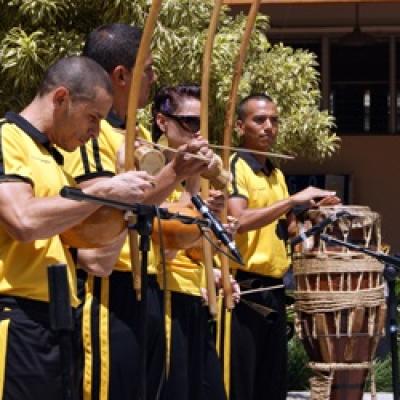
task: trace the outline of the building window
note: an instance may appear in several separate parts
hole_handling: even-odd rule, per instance
[[[364,134],[368,133],[385,134],[389,132],[389,44],[384,42],[372,45],[356,47],[349,47],[338,44],[332,44],[331,51],[331,79],[332,113],[335,117],[338,133],[343,134]]]
[[[327,56],[330,71],[328,77],[330,92],[326,91],[326,95],[330,97],[321,103],[328,107],[331,114],[335,117],[338,135],[355,135],[360,134],[383,135],[393,133],[400,133],[400,72],[397,72],[396,81],[397,93],[394,100],[396,104],[396,121],[390,122],[390,71],[391,65],[389,43],[389,38],[378,38],[375,43],[361,46],[346,46],[338,39],[330,38],[329,55],[322,54],[321,38],[302,39],[301,42],[291,39],[284,40],[285,44],[296,49],[301,48],[312,52],[316,54],[319,65],[318,69],[321,74],[321,80],[326,78],[321,67],[321,59]],[[400,71],[400,40],[397,38],[396,55],[396,71]],[[277,38],[271,42],[278,42]]]
[[[399,73],[400,65],[400,40],[397,40],[396,43],[396,70],[395,68],[396,74],[396,126],[396,132],[400,134],[400,71]]]
[[[400,133],[400,87],[398,84],[397,89],[397,105],[396,109],[397,111],[396,116],[397,114],[396,123],[396,132],[399,133]]]

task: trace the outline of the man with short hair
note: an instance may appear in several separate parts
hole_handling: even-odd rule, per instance
[[[83,387],[84,395],[94,399],[102,392],[103,398],[124,400],[137,398],[140,386],[140,326],[143,322],[140,318],[139,306],[133,289],[129,243],[127,239],[115,260],[112,250],[79,251],[79,263],[88,273],[83,277],[86,287],[86,294],[83,317],[83,331],[91,334],[84,336],[85,368]],[[98,137],[66,159],[66,168],[78,181],[83,188],[89,186],[100,179],[104,179],[117,173],[118,153],[125,140],[125,127],[132,76],[132,72],[141,38],[141,30],[125,24],[111,24],[99,27],[89,34],[84,47],[83,54],[98,62],[108,73],[112,82],[114,94],[114,100],[111,112],[101,124],[101,131]],[[156,277],[156,269],[150,253],[148,268],[147,314],[148,332],[146,353],[147,369],[147,399],[153,399],[159,396],[163,382],[164,348],[165,344],[161,293]],[[181,151],[171,162],[167,164],[155,178],[156,186],[143,200],[150,204],[160,204],[181,180],[204,170],[208,167],[208,163],[184,156]],[[144,107],[147,103],[151,87],[155,79],[152,67],[152,58],[150,53],[146,60],[141,85],[139,108]],[[200,151],[209,155],[206,142],[200,138],[181,148],[193,153]],[[137,133],[151,142],[151,135],[140,125]],[[100,321],[94,325],[89,322]],[[101,348],[104,343],[108,345]]]
[[[292,220],[291,209],[298,205],[310,207],[316,204],[315,198],[327,198],[332,204],[339,201],[332,192],[311,187],[289,197],[283,173],[273,165],[266,155],[236,152],[231,158],[231,170],[233,178],[229,202],[229,213],[240,220],[236,242],[245,262],[244,266],[234,265],[237,282],[251,286],[252,281],[266,288],[283,284],[283,276],[287,270],[290,262],[286,250],[286,242],[288,235],[288,221]],[[232,315],[231,370],[231,400],[250,400],[255,399],[286,400],[287,352],[285,296],[284,288],[247,295],[245,301],[239,302]],[[275,142],[278,134],[279,120],[278,109],[272,98],[264,94],[255,94],[247,97],[239,103],[237,126],[241,139],[241,145],[246,149],[264,152],[269,151]],[[256,310],[266,306],[275,310],[276,321],[269,321]]]
[[[47,268],[52,263],[66,263],[71,303],[74,315],[79,302],[76,289],[75,267],[67,247],[58,235],[73,227],[97,210],[101,206],[90,203],[70,201],[59,196],[59,191],[63,186],[75,183],[62,169],[63,157],[57,148],[70,152],[90,139],[98,136],[100,120],[106,116],[112,104],[112,87],[108,76],[98,64],[86,57],[70,57],[59,60],[47,70],[34,100],[19,113],[8,112],[0,123],[0,290],[0,397],[4,400],[63,399],[60,352],[56,336],[49,326],[49,302]],[[130,172],[99,183],[85,190],[87,194],[103,196],[120,201],[142,201],[145,192],[152,187],[152,178],[147,174]]]

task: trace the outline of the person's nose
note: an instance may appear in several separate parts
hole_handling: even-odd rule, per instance
[[[264,128],[269,129],[267,130],[271,130],[272,128],[272,123],[270,118],[268,117],[267,117],[264,124]]]

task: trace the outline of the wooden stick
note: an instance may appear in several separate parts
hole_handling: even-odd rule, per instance
[[[217,30],[218,20],[223,1],[221,0],[215,0],[207,35],[203,57],[202,67],[201,90],[200,117],[200,130],[202,137],[208,140],[208,132],[209,134],[208,124],[209,88],[211,65],[211,59],[215,35]],[[203,237],[203,257],[206,274],[208,298],[208,305],[210,313],[215,320],[217,313],[217,308],[216,289],[213,268],[213,254],[211,244]],[[201,193],[204,199],[209,197],[209,182],[203,179],[201,180]]]
[[[242,291],[238,294],[241,296],[261,292],[270,291],[286,287],[283,285],[276,285],[274,286],[268,287],[264,287]],[[221,296],[221,294],[224,298],[224,296],[223,292],[218,295]]]
[[[240,296],[246,295],[259,292],[269,291],[278,289],[286,287],[283,285],[276,285],[274,286],[269,287],[263,288],[265,287],[260,288],[245,290],[247,291],[242,291],[240,292]]]
[[[253,0],[247,19],[239,51],[236,57],[230,93],[226,107],[224,125],[223,146],[213,145],[209,145],[211,147],[223,149],[222,159],[223,161],[223,168],[227,170],[229,169],[229,159],[231,147],[232,137],[237,95],[240,81],[250,39],[255,23],[260,3],[260,0]],[[232,310],[234,307],[230,277],[229,264],[228,258],[222,254],[221,259],[221,266],[222,282],[225,295],[225,306],[228,310]],[[222,215],[222,222],[227,223],[227,205],[225,205]],[[226,199],[228,198],[227,188],[225,190]]]
[[[237,55],[232,79],[232,83],[229,98],[226,107],[224,126],[224,144],[225,148],[223,156],[224,168],[228,168],[229,158],[229,147],[231,143],[234,122],[236,109],[236,104],[239,85],[242,74],[244,63],[246,58],[251,36],[255,23],[261,0],[253,0],[247,19],[245,29],[238,54]]]
[[[141,88],[142,77],[146,60],[150,53],[150,46],[158,15],[161,8],[162,0],[153,0],[145,25],[136,58],[135,64],[132,72],[131,85],[129,93],[127,116],[127,128],[125,144],[125,171],[133,170],[135,168],[134,151],[134,143],[136,136],[136,124],[137,112]],[[141,300],[142,283],[138,243],[138,235],[136,231],[130,229],[129,233],[130,253],[134,285],[135,292],[138,300]],[[131,217],[128,223],[134,224],[135,220]]]
[[[246,153],[251,153],[268,156],[269,157],[276,158],[291,159],[295,159],[295,157],[291,155],[282,154],[278,153],[266,152],[255,150],[238,147],[234,147],[222,145],[209,144],[208,146],[211,148],[220,149],[226,149],[234,151],[238,151]]]
[[[218,149],[226,149],[234,151],[238,151],[248,153],[252,153],[256,154],[263,155],[274,158],[295,159],[295,157],[291,155],[288,155],[277,153],[266,152],[254,150],[238,147],[224,146],[222,145],[208,144],[208,147]],[[145,139],[137,137],[136,140],[165,150],[170,151],[174,153],[179,153],[179,150],[158,143],[154,143]],[[209,162],[207,158],[197,154],[189,153],[194,158],[201,160]]]
[[[134,145],[136,134],[136,120],[145,63],[150,54],[150,46],[158,15],[161,8],[162,0],[153,0],[145,24],[131,77],[131,84],[129,94],[127,116],[127,129],[125,143],[125,170],[127,171],[135,169],[134,150]],[[140,309],[141,325],[139,329],[139,339],[141,351],[139,359],[139,388],[138,399],[145,400],[147,397],[146,391],[147,389],[147,362],[146,358],[147,354],[146,350],[147,346],[147,298],[146,294],[147,284],[147,270],[142,271],[139,254],[138,235],[137,230],[129,229],[129,236],[130,256],[133,279],[133,284],[137,299],[140,303]],[[127,222],[131,225],[136,222],[133,217],[129,217]]]

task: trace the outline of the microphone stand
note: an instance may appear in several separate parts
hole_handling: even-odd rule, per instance
[[[164,208],[160,208],[153,205],[147,205],[135,203],[131,204],[85,194],[80,189],[69,187],[63,187],[60,192],[61,196],[72,200],[81,201],[86,201],[111,207],[121,210],[130,212],[138,216],[136,224],[129,224],[127,229],[135,229],[140,236],[139,248],[141,255],[141,271],[142,279],[140,312],[140,318],[142,322],[140,332],[141,353],[140,360],[140,372],[141,370],[140,382],[139,399],[146,400],[146,394],[147,390],[146,385],[146,360],[147,338],[147,290],[148,284],[147,273],[148,253],[150,249],[151,237],[154,217],[158,216],[162,219],[176,219],[185,224],[196,224],[203,227],[209,227],[209,222],[201,219],[185,216],[178,213],[171,213]]]
[[[391,356],[392,377],[393,397],[394,400],[400,400],[399,373],[399,362],[397,337],[398,329],[396,312],[397,314],[397,300],[395,290],[395,283],[396,277],[400,275],[400,257],[387,255],[386,254],[368,249],[350,242],[345,242],[322,233],[319,238],[326,242],[336,244],[368,255],[376,259],[384,264],[384,278],[386,279],[388,286],[388,309],[387,313],[389,321]]]

